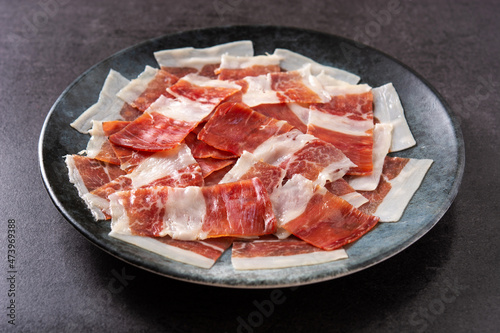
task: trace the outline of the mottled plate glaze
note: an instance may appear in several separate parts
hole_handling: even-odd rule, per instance
[[[91,68],[74,81],[61,95],[51,109],[44,123],[39,142],[39,159],[43,181],[54,204],[72,225],[93,243],[105,251],[131,264],[165,276],[195,283],[218,286],[244,288],[264,288],[303,285],[332,279],[364,269],[391,257],[406,248],[421,237],[437,223],[449,207],[457,194],[464,168],[464,145],[461,131],[449,107],[434,89],[416,73],[402,63],[379,51],[343,38],[323,33],[293,28],[266,26],[238,26],[213,28],[178,33],[146,41],[117,53]],[[147,65],[158,67],[152,53],[159,50],[191,46],[197,48],[207,47],[236,40],[253,40],[256,54],[272,53],[275,48],[286,48],[300,53],[320,63],[344,69],[359,75],[363,82],[375,87],[392,82],[399,94],[406,113],[406,117],[417,143],[415,147],[395,154],[395,156],[434,159],[433,165],[398,223],[382,223],[347,249],[349,259],[319,265],[272,270],[236,271],[231,267],[230,250],[226,252],[211,270],[207,270],[172,261],[108,236],[110,229],[110,222],[95,222],[73,185],[69,182],[63,156],[79,152],[85,148],[89,137],[79,133],[68,125],[97,100],[102,85],[110,69],[115,69],[130,79],[135,78]]]

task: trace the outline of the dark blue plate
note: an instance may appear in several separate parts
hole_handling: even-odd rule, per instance
[[[356,272],[380,262],[398,253],[420,238],[436,224],[448,209],[457,193],[464,169],[464,144],[459,126],[449,107],[434,89],[421,77],[406,66],[382,52],[343,38],[322,33],[294,28],[263,26],[238,26],[214,28],[184,32],[153,39],[121,51],[91,68],[74,81],[61,95],[51,109],[44,123],[39,142],[39,159],[43,180],[53,202],[68,221],[88,239],[103,250],[131,264],[162,275],[191,282],[219,286],[245,288],[259,288],[300,285],[324,281]],[[110,222],[95,221],[68,178],[63,156],[76,153],[85,148],[89,137],[74,130],[69,124],[97,100],[99,92],[110,69],[115,69],[130,79],[135,78],[147,65],[158,67],[152,53],[159,50],[191,46],[197,48],[207,47],[236,40],[253,40],[256,54],[272,53],[275,48],[285,48],[298,52],[315,60],[320,63],[344,69],[360,76],[363,82],[375,87],[392,82],[399,94],[406,113],[406,117],[417,143],[415,147],[395,154],[402,157],[424,158],[435,160],[421,186],[412,199],[400,222],[380,224],[365,236],[348,248],[349,259],[317,265],[273,270],[245,271],[235,271],[231,264],[228,250],[210,271],[173,261],[108,236],[110,229]]]

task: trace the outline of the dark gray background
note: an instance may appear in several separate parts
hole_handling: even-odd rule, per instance
[[[500,51],[500,3],[493,1],[401,1],[284,1],[231,0],[199,1],[89,1],[63,0],[15,1],[0,0],[0,217],[0,330],[30,332],[135,332],[139,331],[192,332],[492,332],[500,330],[499,187],[498,118],[500,78],[498,55]],[[118,51],[141,41],[171,33],[205,27],[242,24],[282,25],[311,29],[351,38],[379,49],[408,65],[429,81],[447,101],[460,121],[465,140],[466,164],[462,186],[455,201],[442,219],[429,233],[403,252],[374,267],[336,280],[292,289],[236,290],[189,284],[143,271],[112,257],[95,247],[66,222],[53,205],[42,184],[38,165],[37,144],[43,121],[51,106],[66,86],[89,67]],[[7,222],[8,218],[16,220],[16,327],[8,324]]]

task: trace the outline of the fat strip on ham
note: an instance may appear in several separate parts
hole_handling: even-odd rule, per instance
[[[183,241],[175,240],[169,237],[151,237],[131,235],[125,235],[111,231],[109,235],[113,237],[147,250],[158,254],[169,259],[195,266],[207,269],[211,268],[222,254],[232,245],[232,238],[218,238],[208,239],[201,241]]]
[[[173,97],[167,93],[166,89],[174,84],[178,81],[178,77],[163,70],[159,70],[146,65],[145,70],[135,79],[131,81],[128,85],[122,88],[116,95],[128,104],[143,112],[155,101],[162,95],[168,97]]]
[[[252,154],[246,151],[245,151],[230,171],[224,176],[220,182],[220,184],[227,183],[254,178],[255,177],[259,178],[262,182],[268,194],[272,193],[274,189],[280,186],[286,174],[286,170],[261,161]]]
[[[76,155],[65,155],[65,162],[68,169],[68,174],[70,182],[75,185],[79,195],[81,197],[98,188],[125,174],[125,172],[119,168],[119,166],[107,163],[84,156]]]
[[[379,217],[381,222],[395,222],[400,220],[406,208],[417,189],[418,189],[433,161],[429,159],[411,159],[396,157],[386,157],[382,174],[380,181],[377,187],[374,191],[359,191],[370,201],[359,208],[363,212],[374,215]]]
[[[286,49],[276,48],[273,54],[274,55],[282,58],[281,67],[285,70],[290,71],[294,71],[302,68],[306,65],[310,64],[311,68],[311,73],[314,75],[318,75],[322,72],[333,77],[338,80],[340,80],[353,85],[359,83],[360,77],[354,74],[341,69],[329,66],[322,65],[307,57],[298,53]]]
[[[86,153],[87,157],[94,158],[101,161],[113,164],[120,165],[120,160],[114,151],[112,146],[108,139],[106,134],[103,129],[103,123],[100,121],[93,121],[93,125],[89,133],[91,137],[87,144]]]
[[[375,125],[373,135],[374,139],[373,152],[373,169],[371,175],[361,176],[348,176],[349,185],[356,190],[369,191],[375,190],[378,185],[383,168],[385,158],[388,154],[391,143],[392,125],[379,123]]]
[[[343,152],[357,166],[349,171],[349,174],[360,175],[366,175],[371,174],[373,167],[372,151],[373,149],[373,131],[374,127],[373,112],[373,96],[369,86],[365,86],[364,92],[358,92],[359,88],[348,89],[353,93],[342,95],[333,95],[330,102],[321,104],[311,104],[310,109],[308,128],[307,133],[311,134],[323,140],[332,144]],[[344,91],[345,87],[340,86]]]
[[[358,239],[374,227],[380,218],[363,213],[346,201],[332,194],[323,187],[315,185],[310,181],[299,175],[295,175],[292,179],[287,182],[283,187],[276,190],[271,197],[275,213],[281,228],[309,243],[324,250],[335,250]]]
[[[112,217],[111,227],[114,232],[127,235],[137,235],[161,237],[167,235],[175,239],[186,240],[201,240],[207,238],[228,236],[240,237],[259,236],[276,232],[276,220],[272,211],[271,203],[261,181],[256,177],[250,180],[204,187],[188,187],[184,188],[158,187],[143,188],[129,191],[118,192],[110,196]]]
[[[246,89],[243,94],[242,101],[246,104],[251,107],[262,104],[293,103],[326,103],[330,98],[327,92],[323,89],[323,85],[310,72],[310,66],[305,66],[299,70],[288,72],[276,72],[254,77],[247,77],[242,80],[246,82]]]
[[[161,68],[179,77],[183,76],[189,73],[197,73],[204,76],[215,76],[214,71],[219,66],[222,54],[228,54],[234,56],[253,56],[253,45],[251,41],[237,41],[204,48],[198,48],[189,47],[174,49],[158,51],[153,54]]]
[[[274,72],[281,72],[280,63],[281,57],[270,55],[262,55],[250,57],[232,56],[224,53],[221,58],[221,63],[216,72],[219,80],[240,80],[250,76],[252,77],[266,74]]]
[[[231,260],[233,267],[237,270],[273,269],[309,265],[314,265],[348,258],[346,251],[343,249],[338,249],[330,251],[325,251],[293,236],[286,239],[261,239],[245,241],[236,241],[233,243]]]
[[[263,161],[272,165],[278,166],[286,170],[286,177],[291,178],[294,174],[299,174],[319,185],[325,185],[326,183],[343,177],[349,169],[355,166],[342,152],[331,144],[323,141],[309,134],[304,134],[296,129],[294,129],[286,133],[273,136],[258,146],[253,152],[255,156]]]
[[[109,196],[118,191],[129,190],[139,188],[155,186],[170,186],[174,187],[199,186],[203,185],[203,179],[201,169],[197,162],[192,156],[189,149],[186,145],[182,144],[177,147],[168,151],[159,152],[145,159],[131,172],[125,175],[120,176],[105,184],[82,196],[84,200],[96,219],[104,219],[110,217]]]
[[[358,208],[369,201],[366,197],[359,193],[353,188],[349,184],[343,177],[332,182],[326,183],[325,188],[333,194],[345,200],[355,207]]]
[[[390,152],[394,152],[409,148],[416,144],[408,124],[404,115],[404,110],[398,95],[392,83],[385,84],[386,85],[373,89],[374,107],[374,116],[382,123],[388,123],[393,126],[392,143],[391,142]]]
[[[92,121],[95,120],[103,121],[122,120],[131,120],[136,118],[141,112],[130,107],[115,95],[122,89],[131,82],[115,70],[110,70],[110,71],[104,83],[97,102],[86,110],[73,122],[70,125],[80,132],[86,134],[92,127]]]

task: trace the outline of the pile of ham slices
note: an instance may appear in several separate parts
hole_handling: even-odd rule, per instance
[[[344,246],[359,239],[379,222],[396,222],[400,217],[433,161],[390,157],[386,154],[414,146],[415,141],[406,122],[399,98],[391,83],[375,88],[358,83],[360,77],[342,70],[322,65],[290,50],[277,49],[271,54],[254,56],[252,41],[239,41],[202,49],[184,48],[155,52],[158,68],[147,67],[137,78],[129,80],[114,70],[110,70],[96,103],[70,125],[79,131],[91,135],[85,152],[65,156],[70,179],[97,221],[111,219],[111,236],[174,260],[205,268],[211,268],[225,250],[232,247],[232,263],[235,269],[269,269],[316,264],[348,258]]]

